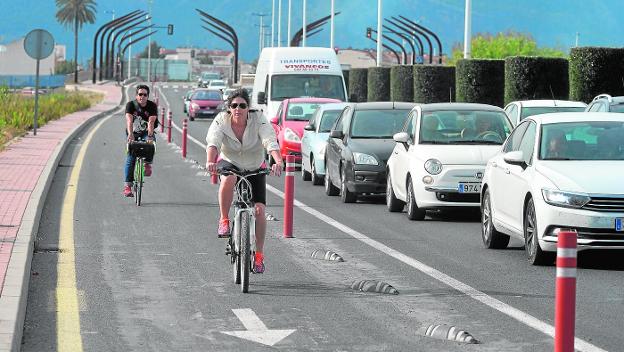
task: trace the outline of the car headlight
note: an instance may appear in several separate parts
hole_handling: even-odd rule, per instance
[[[200,108],[198,104],[194,103],[192,104],[191,105],[192,109],[195,110],[199,110]]]
[[[542,194],[545,202],[551,205],[563,207],[576,208],[581,208],[586,204],[592,199],[586,194],[581,193],[565,192],[556,190],[546,189],[542,189]]]
[[[443,168],[443,165],[439,160],[435,159],[429,159],[424,163],[424,167],[427,172],[432,175],[435,175],[440,174]]]
[[[355,152],[353,154],[354,162],[355,164],[368,165],[378,165],[376,158],[368,154]]]
[[[284,139],[291,142],[299,142],[301,141],[300,138],[293,130],[289,128],[285,128],[284,133]]]

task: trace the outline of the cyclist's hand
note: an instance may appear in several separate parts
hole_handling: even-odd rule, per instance
[[[147,141],[149,143],[153,143],[155,139],[154,136],[147,136],[146,142]]]
[[[282,171],[283,163],[279,162],[275,162],[271,167],[271,175],[278,176],[278,177],[281,175]]]
[[[206,171],[210,174],[216,174],[217,172],[217,163],[215,162],[207,162],[206,165]]]
[[[128,137],[128,142],[132,142],[136,139],[134,139],[134,135],[133,134],[129,134]]]

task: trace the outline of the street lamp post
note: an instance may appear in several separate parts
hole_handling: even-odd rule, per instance
[[[148,37],[148,56],[147,75],[147,79],[148,85],[151,81],[150,71],[151,67],[151,33]],[[149,6],[149,10],[148,15],[150,19],[149,21],[149,25],[151,25],[151,17],[152,4],[153,0],[148,0]]]
[[[278,26],[277,41],[277,46],[280,47],[281,47],[281,18],[282,12],[281,7],[282,0],[278,0],[278,23],[277,28]]]
[[[274,32],[275,14],[275,0],[272,0],[272,4],[271,19],[271,45],[269,46],[273,47],[275,42],[274,41]]]
[[[302,47],[306,47],[306,43],[307,31],[306,29],[307,25],[306,12],[306,0],[303,0],[303,2],[302,7],[303,5],[302,12],[302,22],[303,20],[302,27],[303,30],[302,35]]]
[[[257,16],[260,18],[259,35],[259,55],[262,50],[263,46],[263,26],[264,28],[263,21],[263,17],[268,15],[264,13],[252,13],[253,16]]]
[[[334,10],[334,0],[331,0],[331,7],[330,12],[331,10],[330,27],[330,48],[334,49]]]
[[[471,58],[471,0],[465,0],[465,18],[464,41],[464,58]]]
[[[377,59],[376,57],[377,63],[377,67],[381,67],[382,65],[382,40],[383,36],[382,31],[382,0],[378,0],[378,13],[377,34],[378,32],[377,41]]]

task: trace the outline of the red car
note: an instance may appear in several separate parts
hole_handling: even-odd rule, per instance
[[[188,111],[190,120],[193,121],[197,117],[215,117],[220,111],[218,108],[223,101],[221,92],[217,90],[198,89],[191,95]]]
[[[340,100],[327,98],[320,98],[306,97],[304,98],[293,98],[283,100],[277,111],[277,116],[274,116],[270,121],[275,129],[282,157],[285,161],[287,155],[295,155],[297,163],[301,164],[301,141],[304,127],[312,116],[317,107],[321,104],[342,102]]]

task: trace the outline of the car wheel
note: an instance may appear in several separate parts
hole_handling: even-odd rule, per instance
[[[325,191],[326,195],[331,196],[337,196],[339,192],[339,189],[333,185],[330,178],[328,173],[326,171],[326,174],[324,180]]]
[[[189,115],[189,119],[190,121],[194,121],[195,118],[194,117]]]
[[[411,180],[408,180],[407,195],[407,215],[408,219],[413,220],[422,220],[425,218],[426,212],[424,209],[421,209],[417,206],[413,188]]]
[[[301,168],[301,172],[302,180],[305,181],[310,181],[312,176],[310,172],[306,171],[304,167],[303,166],[303,162],[302,160]]]
[[[536,215],[533,199],[530,198],[525,209],[524,214],[523,228],[525,241],[525,249],[528,262],[533,265],[548,265],[553,263],[555,256],[555,252],[544,252],[539,245],[538,238]]]
[[[343,203],[352,203],[356,202],[357,198],[357,193],[349,191],[347,186],[346,171],[346,167],[343,166],[341,169],[341,187],[340,192]]]
[[[495,249],[502,249],[506,248],[510,240],[510,237],[499,232],[495,228],[493,224],[492,215],[491,201],[489,189],[486,189],[483,196],[481,207],[482,238],[484,244],[486,248]]]
[[[405,202],[402,201],[397,198],[396,197],[393,190],[390,175],[390,173],[388,172],[386,192],[386,203],[388,211],[393,212],[401,212],[405,206]]]
[[[314,158],[311,156],[310,160],[311,164],[311,180],[314,186],[315,185],[321,185],[323,182],[323,177],[317,174],[316,169]]]

